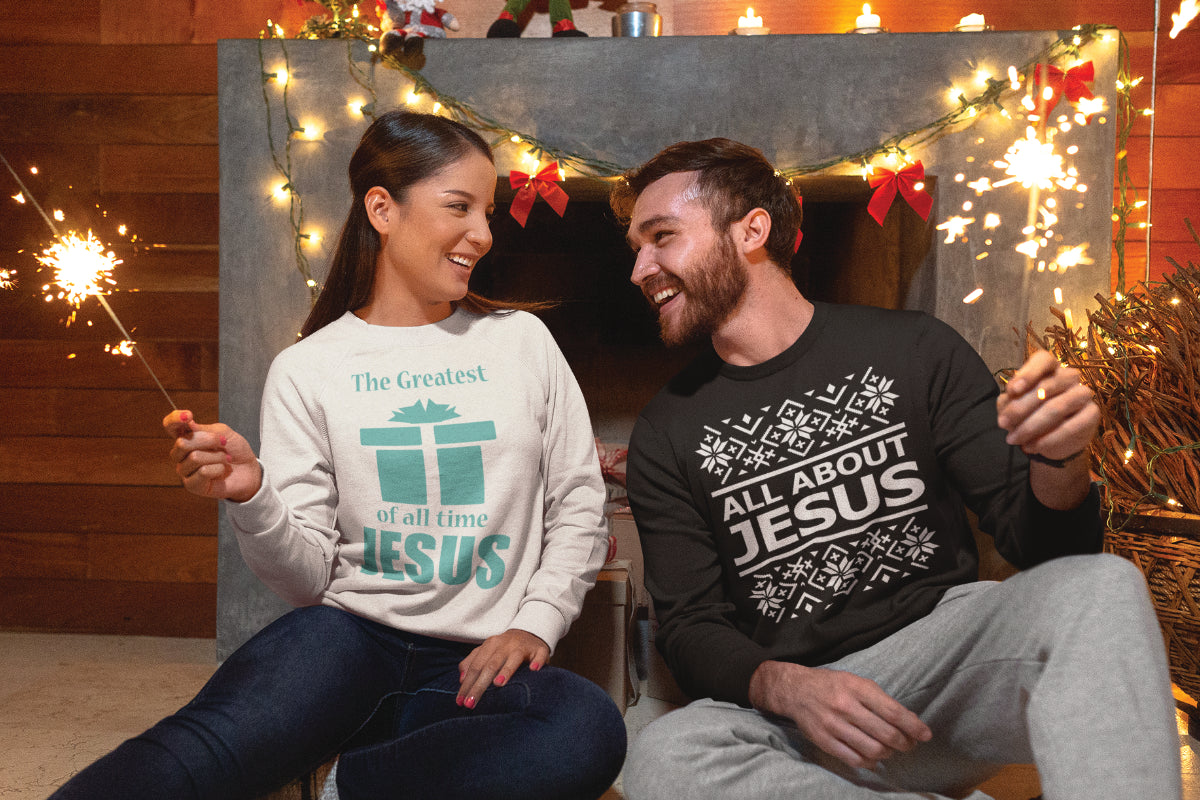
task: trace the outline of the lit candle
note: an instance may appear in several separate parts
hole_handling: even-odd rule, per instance
[[[856,30],[864,31],[877,30],[881,29],[881,21],[880,16],[871,12],[870,4],[863,4],[863,13],[857,17],[855,26]]]
[[[747,7],[745,16],[740,16],[738,20],[738,25],[734,32],[739,35],[761,35],[769,33],[769,28],[763,27],[763,17],[754,15],[753,7]]]
[[[987,27],[984,15],[975,13],[962,17],[955,27],[955,31],[964,32],[975,32],[987,30]]]

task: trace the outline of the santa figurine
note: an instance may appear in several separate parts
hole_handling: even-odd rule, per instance
[[[487,38],[518,38],[521,34],[521,30],[516,20],[525,10],[531,0],[507,0],[499,17],[490,27],[487,33]],[[575,27],[569,0],[549,0],[549,10],[552,29],[552,37],[558,38],[571,37],[584,37],[588,35]]]
[[[457,31],[461,26],[457,19],[446,10],[435,8],[435,0],[376,0],[381,23],[380,51],[386,55],[395,54],[399,49],[409,56],[419,54],[423,47],[423,40],[427,38],[446,38],[446,29]]]

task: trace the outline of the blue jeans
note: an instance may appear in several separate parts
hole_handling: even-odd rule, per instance
[[[545,666],[535,673],[523,665],[503,687],[489,687],[473,711],[457,706],[458,664],[475,646],[405,633],[328,606],[298,608],[271,624],[235,652],[188,705],[79,773],[54,795],[52,800],[150,798],[169,800],[251,798],[268,793],[341,753],[337,777],[341,800],[383,800],[387,798],[597,798],[609,787],[621,768],[626,746],[624,722],[610,698],[596,685],[565,670]]]

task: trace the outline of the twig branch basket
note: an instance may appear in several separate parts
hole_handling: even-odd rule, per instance
[[[1177,685],[1194,698],[1200,698],[1200,516],[1169,512],[1133,515],[1121,529],[1110,528],[1106,533],[1105,550],[1129,559],[1142,571],[1146,578],[1167,649],[1172,678]]]
[[[1173,263],[1177,271],[1156,283],[1140,285],[1130,296],[1098,297],[1100,308],[1090,314],[1086,338],[1064,324],[1047,329],[1040,342],[1063,362],[1078,369],[1101,406],[1101,432],[1091,445],[1092,466],[1101,477],[1108,515],[1105,549],[1133,561],[1146,577],[1167,646],[1173,681],[1192,696],[1200,698],[1200,266]]]

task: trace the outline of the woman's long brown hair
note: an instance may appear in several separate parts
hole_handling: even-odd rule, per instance
[[[301,336],[306,337],[351,311],[363,307],[369,300],[381,247],[380,235],[370,224],[365,207],[365,194],[373,187],[383,187],[398,202],[404,202],[408,187],[431,176],[474,151],[494,162],[490,147],[476,132],[458,122],[434,115],[393,110],[380,116],[366,130],[350,161],[348,170],[352,195],[352,205],[337,242],[326,281],[301,329]],[[515,303],[496,301],[468,291],[466,295],[452,305],[480,314],[516,310],[538,310],[548,306],[544,303]]]

